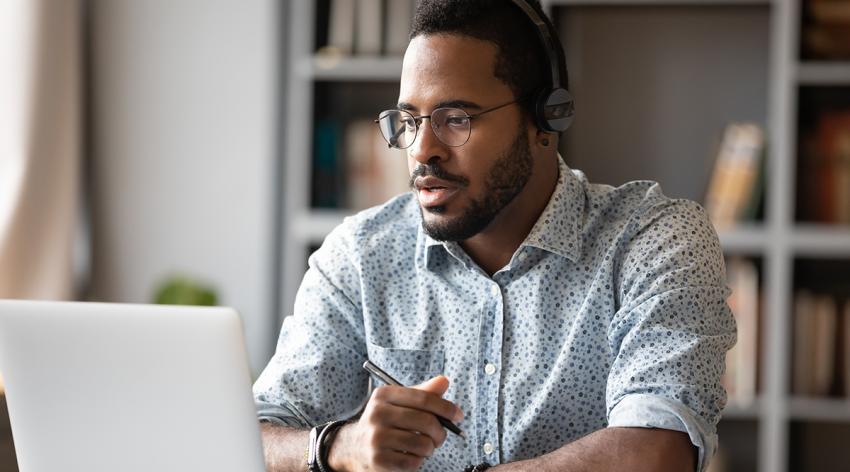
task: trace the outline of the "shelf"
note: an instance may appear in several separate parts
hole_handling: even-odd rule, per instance
[[[790,419],[812,421],[845,422],[850,422],[850,399],[819,398],[793,397],[790,401]]]
[[[333,56],[317,56],[297,61],[296,72],[300,77],[317,80],[338,81],[380,81],[397,82],[400,78],[402,67],[402,57],[355,57]]]
[[[311,210],[296,216],[292,220],[291,235],[308,244],[314,244],[321,243],[327,235],[337,226],[342,223],[344,218],[354,213],[353,211],[341,210]]]
[[[770,5],[772,0],[542,0],[543,7],[572,6],[681,6],[725,6],[748,5]]]
[[[802,63],[797,66],[797,79],[800,84],[805,85],[850,85],[850,62],[806,62]]]
[[[850,226],[807,224],[796,225],[792,233],[791,244],[796,255],[808,256],[843,257],[850,257]]]
[[[756,400],[751,403],[746,405],[742,405],[738,404],[733,401],[730,401],[722,413],[722,420],[756,420],[760,417],[762,408],[760,400]]]
[[[752,224],[741,224],[730,229],[719,232],[719,237],[721,245],[725,253],[738,253],[743,252],[760,253],[764,251],[768,240],[767,233],[762,225]]]

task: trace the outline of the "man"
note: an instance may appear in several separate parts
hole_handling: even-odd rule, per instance
[[[668,471],[704,470],[716,446],[716,425],[726,397],[719,383],[725,353],[734,342],[735,324],[727,305],[721,248],[704,212],[693,202],[669,199],[651,182],[635,182],[616,188],[588,183],[582,173],[568,169],[557,154],[558,134],[542,130],[532,108],[534,91],[544,87],[551,67],[534,24],[512,1],[422,0],[418,6],[402,72],[398,109],[381,114],[380,125],[389,144],[406,150],[413,192],[347,219],[312,257],[297,298],[294,315],[285,319],[276,354],[254,386],[269,470],[305,471],[305,450],[319,446],[324,466],[335,471],[462,470],[468,464],[491,464],[496,471]],[[381,386],[369,391],[369,375],[360,367],[367,358],[410,387]],[[436,417],[457,421],[466,437],[447,433]]]

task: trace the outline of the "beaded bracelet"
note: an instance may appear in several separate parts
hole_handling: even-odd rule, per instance
[[[464,470],[464,472],[482,472],[491,467],[490,463],[484,462],[483,463],[476,465],[468,465]]]

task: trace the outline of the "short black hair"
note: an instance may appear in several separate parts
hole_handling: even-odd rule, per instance
[[[551,87],[551,71],[545,47],[534,24],[520,8],[507,0],[419,0],[410,33],[410,40],[420,35],[445,34],[463,35],[494,43],[498,48],[494,76],[508,85],[517,99],[528,97],[538,89]],[[554,40],[559,60],[561,87],[568,89],[567,73],[562,46],[556,35]],[[555,31],[551,22],[542,10],[538,0],[526,0],[549,25],[550,31]],[[522,107],[532,117],[534,100],[523,100]]]

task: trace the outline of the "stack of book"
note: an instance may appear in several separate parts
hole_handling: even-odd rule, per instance
[[[797,217],[801,220],[832,224],[850,224],[850,109],[823,112],[819,115],[814,131],[801,137],[801,153],[799,165],[798,186],[799,200]]]
[[[343,56],[356,55],[364,56],[401,55],[406,49],[414,8],[414,0],[330,0],[328,20],[325,30],[319,30],[319,55]],[[320,24],[320,29],[325,26]]]
[[[314,153],[312,195],[312,206],[323,208],[342,208],[352,210],[360,210],[384,203],[394,196],[408,191],[409,176],[405,152],[388,147],[373,120],[360,118],[344,123],[330,119],[317,122],[314,133]]]
[[[751,260],[740,258],[730,258],[727,262],[727,283],[732,291],[728,303],[735,317],[737,328],[737,343],[726,355],[726,370],[721,381],[727,392],[729,404],[744,407],[751,405],[756,396],[758,372],[759,309],[760,305],[759,274],[755,263]]]
[[[764,169],[763,165],[764,133],[758,125],[751,123],[731,123],[725,130],[716,160],[704,203],[707,212],[717,231],[726,230],[741,222],[755,219],[760,208],[763,190]]]
[[[800,290],[795,295],[794,319],[793,394],[803,396],[825,396],[842,393],[850,398],[850,302],[843,303],[843,308],[833,296],[813,293],[807,290]]]
[[[846,0],[807,0],[804,4],[805,21],[802,34],[803,46],[803,54],[806,59],[825,60],[833,60],[850,59],[850,3]]]

